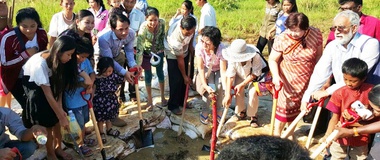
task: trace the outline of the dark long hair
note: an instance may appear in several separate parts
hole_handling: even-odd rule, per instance
[[[193,2],[189,0],[185,0],[182,4],[184,4],[187,9],[191,11],[190,12],[193,16],[194,13],[193,12],[194,8],[192,3]]]
[[[90,16],[94,17],[94,15],[88,10],[80,10],[77,15],[76,18],[76,19],[80,21],[84,18]],[[78,33],[78,27],[76,23],[74,23],[68,28],[71,30],[75,32],[76,33]],[[83,36],[89,39],[92,39],[91,34],[92,33],[84,33],[84,35]]]
[[[72,50],[76,48],[76,42],[74,38],[70,36],[64,36],[59,37],[53,44],[49,52],[50,53],[46,60],[48,67],[52,70],[52,75],[50,78],[52,92],[55,99],[58,99],[60,94],[66,89],[71,93],[73,93],[78,85],[78,79],[77,60],[75,52],[72,55],[70,60],[64,64],[60,60],[60,59],[64,52]]]

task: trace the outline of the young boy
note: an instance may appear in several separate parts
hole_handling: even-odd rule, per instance
[[[89,93],[92,94],[92,86],[95,79],[95,74],[88,57],[93,54],[94,50],[90,40],[87,38],[83,38],[77,43],[77,47],[76,49],[77,53],[77,57],[78,69],[80,73],[80,77],[79,81],[84,82],[84,85],[77,88],[74,93],[70,93],[66,90],[64,96],[66,107],[68,110],[72,110],[79,125],[82,131],[82,141],[79,145],[82,152],[84,156],[91,156],[94,152],[88,147],[92,147],[98,144],[96,142],[94,139],[85,139],[85,125],[89,120],[89,111],[87,103],[82,97],[81,92],[86,90],[85,98],[89,98]],[[86,88],[82,87],[86,85]]]
[[[350,108],[352,103],[358,100],[364,105],[369,107],[368,94],[374,85],[365,83],[364,82],[367,76],[368,71],[368,67],[365,61],[356,58],[352,58],[345,61],[342,66],[342,70],[344,81],[346,85],[333,93],[331,97],[329,102],[326,107],[329,110],[333,113],[332,117],[329,122],[328,128],[324,137],[324,139],[330,135],[338,123],[342,122],[346,121],[342,115],[345,110]],[[369,134],[362,134],[357,136],[351,137],[341,138],[331,144],[330,150],[332,157],[331,159],[345,159],[348,155],[354,159],[363,160],[367,158],[369,138]],[[347,148],[350,148],[348,152],[347,153]],[[347,128],[353,128],[348,126]]]

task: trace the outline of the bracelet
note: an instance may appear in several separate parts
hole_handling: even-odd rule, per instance
[[[355,127],[353,127],[354,137],[360,136],[361,135],[357,132],[357,128]]]

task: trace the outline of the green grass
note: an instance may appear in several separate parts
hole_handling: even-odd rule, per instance
[[[258,38],[258,34],[264,14],[266,1],[262,0],[209,0],[209,3],[215,7],[217,14],[217,19],[218,27],[221,29],[224,40],[229,41],[233,39],[240,38],[246,39],[250,43],[256,43]],[[332,24],[332,19],[338,11],[338,7],[337,0],[298,0],[297,4],[300,12],[304,12],[309,18],[311,26],[318,27],[323,33],[325,39],[329,31],[329,28]],[[59,6],[60,0],[16,0],[15,15],[18,9],[31,6],[36,8],[40,15],[45,29],[48,30],[50,21],[53,14],[62,10],[63,9]],[[176,9],[180,7],[182,0],[148,0],[149,5],[153,6],[159,9],[161,16],[168,23],[170,19],[175,13]],[[363,13],[371,15],[376,17],[380,17],[380,13],[378,9],[380,6],[380,0],[365,0],[363,10],[362,8]],[[87,0],[76,0],[75,11],[88,8]],[[200,8],[196,5],[194,0],[193,2],[195,15],[199,18],[200,12]]]

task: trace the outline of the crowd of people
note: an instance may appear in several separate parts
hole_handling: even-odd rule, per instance
[[[230,107],[232,100],[231,95],[235,95],[236,103],[234,114],[229,121],[249,120],[252,128],[260,127],[258,111],[259,96],[266,95],[275,87],[283,86],[279,92],[274,130],[274,136],[280,136],[286,125],[292,122],[311,100],[331,96],[326,107],[333,114],[326,128],[325,138],[334,130],[334,126],[350,118],[344,114],[353,102],[359,100],[374,113],[370,119],[363,119],[360,127],[337,128],[340,132],[329,148],[333,159],[343,159],[348,156],[354,159],[376,158],[378,153],[369,150],[371,139],[369,135],[380,131],[378,123],[379,111],[379,95],[380,69],[379,60],[380,20],[376,18],[362,13],[363,0],[338,0],[341,9],[334,18],[327,44],[323,46],[322,32],[317,28],[310,26],[310,21],[306,14],[298,11],[296,0],[266,0],[265,14],[260,30],[256,46],[247,43],[242,39],[233,40],[228,47],[222,43],[222,34],[217,25],[217,18],[215,10],[206,0],[194,0],[201,12],[199,20],[193,15],[194,7],[192,1],[184,0],[166,29],[166,21],[160,17],[159,7],[149,6],[147,0],[107,0],[108,10],[103,0],[87,0],[89,8],[73,12],[75,0],[60,0],[61,11],[52,16],[48,32],[44,31],[38,12],[30,7],[18,10],[15,17],[16,27],[9,22],[7,1],[0,0],[0,83],[0,105],[10,108],[0,108],[0,159],[13,159],[17,156],[10,148],[17,147],[24,158],[29,157],[37,147],[32,140],[36,135],[43,134],[47,137],[46,150],[48,159],[60,159],[71,160],[72,156],[63,151],[61,145],[62,138],[61,128],[69,130],[68,110],[72,110],[83,133],[79,147],[84,156],[90,156],[94,153],[90,147],[97,145],[96,140],[86,137],[85,123],[89,121],[89,112],[86,99],[93,96],[94,110],[103,143],[107,143],[107,136],[117,137],[121,134],[117,127],[122,127],[128,124],[118,116],[121,104],[127,101],[124,92],[124,86],[128,81],[130,101],[135,101],[134,76],[144,72],[143,77],[148,96],[145,108],[149,112],[166,106],[174,115],[182,115],[181,108],[184,104],[187,85],[194,83],[196,90],[206,103],[199,114],[199,121],[206,126],[211,121],[209,94],[217,93],[217,114],[219,122],[224,107]],[[240,140],[226,149],[233,152],[245,143],[285,143],[290,146],[295,146],[291,142],[265,137]],[[152,88],[152,67],[155,67],[159,84],[161,103],[153,105]],[[23,108],[21,119],[12,111],[10,104],[11,94]],[[165,84],[164,63],[166,63],[169,83],[169,99],[165,97]],[[5,132],[5,126],[20,140],[11,142]],[[262,52],[267,43],[269,56],[268,61],[263,57]],[[219,158],[235,156],[224,152]],[[303,150],[299,150],[302,160],[302,155],[309,155]],[[375,143],[373,149],[379,148],[379,144]],[[267,150],[256,146],[251,148]],[[288,154],[289,158],[298,155]],[[87,93],[83,98],[81,92]]]

